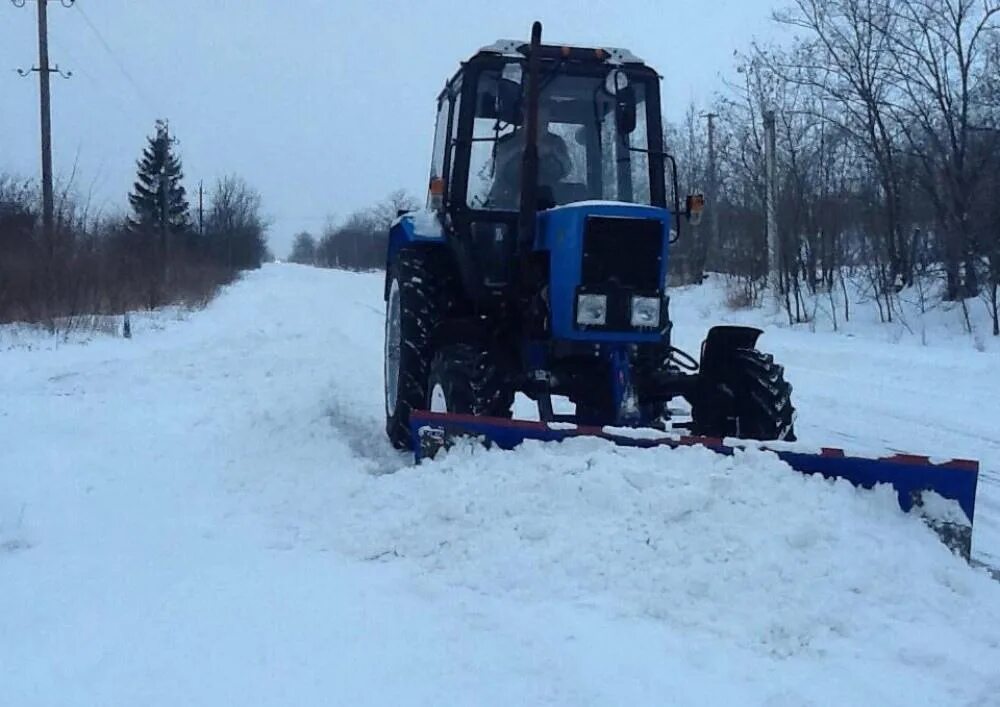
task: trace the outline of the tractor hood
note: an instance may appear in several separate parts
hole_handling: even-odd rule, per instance
[[[551,329],[554,338],[579,341],[640,343],[662,341],[667,327],[665,291],[672,212],[664,208],[616,202],[583,201],[543,211],[537,215],[535,250],[549,252]],[[651,312],[651,300],[660,301],[659,310]]]

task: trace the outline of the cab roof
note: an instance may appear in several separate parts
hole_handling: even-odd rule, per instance
[[[586,60],[610,64],[646,64],[642,59],[626,49],[610,47],[585,47],[577,45],[548,45],[542,44],[541,49],[543,57],[550,56],[554,58],[563,57],[578,60]],[[529,44],[519,40],[501,39],[489,45],[481,47],[475,56],[484,55],[497,55],[523,58],[527,55]]]
[[[610,47],[585,47],[577,45],[550,45],[544,44],[540,47],[542,59],[550,61],[564,59],[576,63],[600,66],[628,66],[656,77],[660,75],[645,63],[642,59],[626,49]],[[467,65],[483,61],[495,61],[500,57],[526,59],[530,44],[521,40],[501,39],[489,45],[483,46],[469,59],[461,64],[457,71],[447,80],[443,89],[438,97],[438,101],[453,87],[463,74]]]

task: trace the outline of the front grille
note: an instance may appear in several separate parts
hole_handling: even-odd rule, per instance
[[[661,220],[649,219],[589,216],[586,221],[584,234],[581,285],[585,288],[626,288],[638,291],[652,292],[660,289],[660,276],[663,245],[663,226]]]

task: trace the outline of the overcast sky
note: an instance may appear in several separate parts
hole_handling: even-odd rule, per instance
[[[402,186],[422,198],[426,187],[436,94],[461,61],[496,38],[527,38],[532,20],[543,20],[545,42],[628,47],[663,74],[664,113],[676,119],[690,101],[705,102],[731,71],[734,50],[747,48],[752,38],[773,33],[768,17],[776,0],[510,0],[296,0],[80,0],[69,10],[53,0],[49,6],[51,61],[74,73],[70,80],[53,79],[54,162],[57,176],[66,177],[77,164],[77,187],[107,211],[122,210],[134,176],[136,159],[157,117],[167,117],[180,146],[189,192],[225,173],[238,172],[262,193],[267,214],[272,218],[271,245],[279,256],[286,254],[296,230],[320,230],[329,215],[343,216]],[[30,177],[39,174],[37,78],[19,78],[13,69],[37,62],[36,6],[30,0],[22,9],[0,0],[0,170]]]

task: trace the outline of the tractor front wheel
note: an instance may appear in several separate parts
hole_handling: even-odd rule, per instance
[[[446,270],[440,262],[440,257],[429,249],[408,247],[402,249],[390,268],[386,302],[384,369],[386,422],[386,432],[393,445],[401,450],[411,447],[409,420],[410,412],[421,407],[425,401],[430,360],[432,355],[431,334],[447,307],[447,285]]]
[[[692,406],[693,431],[697,434],[715,437],[736,437],[766,441],[775,440],[795,441],[794,408],[791,401],[792,386],[785,380],[783,367],[775,362],[772,355],[763,353],[755,349],[737,348],[727,358],[725,364],[716,368],[713,375],[705,376],[699,387],[700,392]]]

